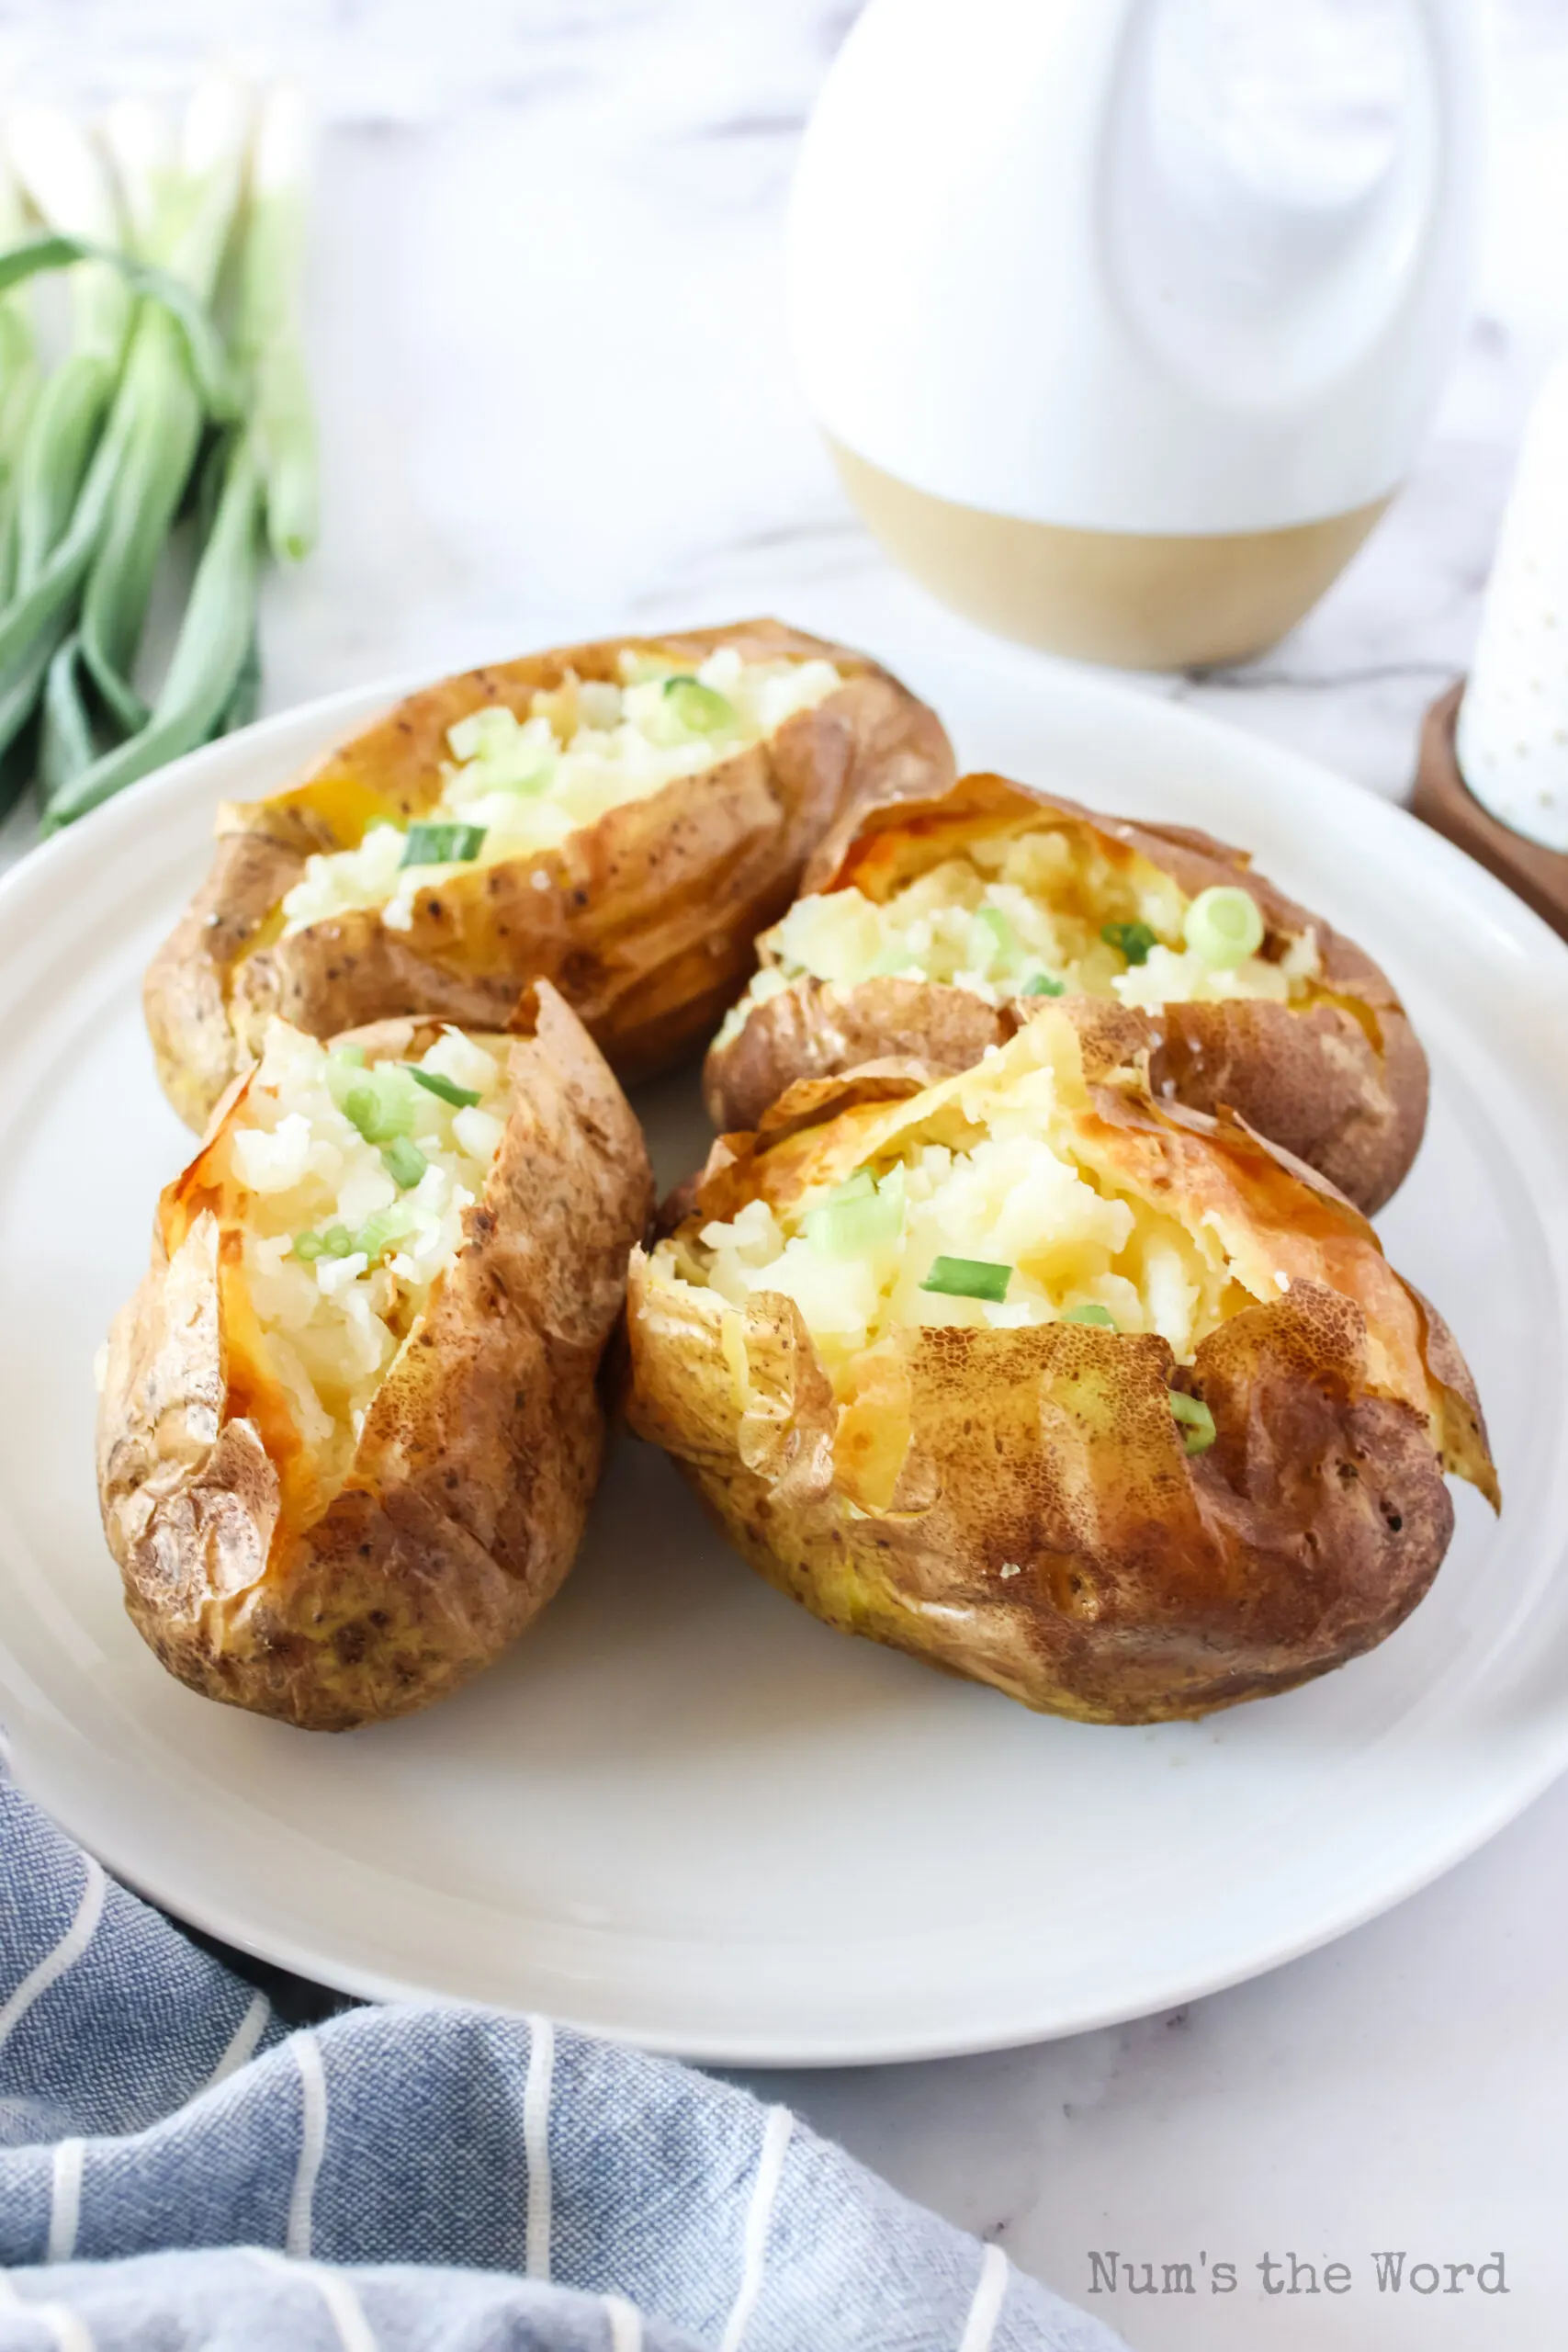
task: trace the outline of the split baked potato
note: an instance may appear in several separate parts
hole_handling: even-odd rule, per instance
[[[634,1259],[628,1303],[631,1425],[669,1451],[752,1567],[823,1619],[987,1683],[1034,1708],[1107,1724],[1188,1717],[1299,1684],[1369,1649],[1396,1627],[1429,1587],[1452,1532],[1447,1471],[1499,1498],[1471,1374],[1438,1316],[1391,1270],[1362,1216],[1303,1166],[1229,1118],[1220,1122],[1151,1092],[1145,1063],[1122,1060],[1119,1013],[1079,998],[1046,1006],[971,1069],[930,1083],[897,1061],[793,1087],[754,1134],[721,1137],[676,1230]]]
[[[874,662],[849,650],[765,622],[564,648],[448,679],[410,697],[293,786],[260,802],[223,808],[209,876],[147,973],[143,1000],[160,1078],[177,1113],[198,1130],[275,1016],[321,1038],[389,1016],[421,1015],[499,1031],[528,981],[547,978],[574,1008],[622,1080],[648,1077],[703,1044],[751,971],[754,938],[794,898],[807,857],[833,822],[862,797],[941,791],[954,773],[950,747],[937,717]]]
[[[469,1035],[431,1023],[388,1022],[327,1046],[276,1021],[258,1063],[234,1086],[194,1159],[160,1198],[150,1272],[111,1331],[102,1386],[97,1444],[101,1513],[133,1622],[167,1668],[198,1692],[310,1728],[338,1730],[410,1712],[443,1696],[503,1650],[547,1601],[571,1566],[600,1466],[604,1431],[595,1377],[624,1299],[627,1251],[646,1230],[652,1185],[639,1127],[603,1058],[562,1001],[544,983],[518,1017],[526,1035]]]
[[[831,1075],[887,1054],[915,1056],[934,1069],[958,1070],[1010,1033],[1010,999],[1025,1008],[1064,992],[1086,994],[1144,1015],[1155,1091],[1210,1113],[1227,1108],[1316,1170],[1370,1215],[1389,1198],[1408,1170],[1424,1132],[1428,1084],[1426,1056],[1387,978],[1361,950],[1250,870],[1246,854],[1187,829],[1131,823],[995,776],[976,775],[925,800],[870,808],[835,829],[807,869],[802,899],[759,943],[761,967],[718,1032],[704,1072],[708,1108],[719,1129],[750,1129],[794,1080]]]

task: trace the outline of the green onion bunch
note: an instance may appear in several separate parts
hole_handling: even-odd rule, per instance
[[[60,830],[150,771],[250,718],[259,685],[255,610],[264,552],[293,563],[309,552],[315,536],[316,452],[298,311],[304,226],[304,117],[299,93],[284,85],[256,96],[226,76],[200,86],[177,127],[149,103],[113,108],[97,138],[54,107],[17,107],[5,119],[0,169],[0,817],[36,778],[45,833]],[[162,679],[142,677],[148,611],[170,549],[182,536],[193,545],[188,588]],[[69,345],[51,368],[41,361],[32,298],[39,276],[63,270],[70,294]]]

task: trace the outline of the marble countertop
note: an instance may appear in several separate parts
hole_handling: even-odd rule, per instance
[[[315,560],[266,590],[266,703],[272,707],[383,673],[437,669],[576,633],[773,608],[881,648],[935,625],[924,599],[891,573],[843,502],[793,383],[780,325],[778,238],[794,149],[813,90],[855,9],[842,0],[451,0],[438,18],[412,0],[272,0],[259,46],[249,11],[208,0],[0,0],[0,84],[94,102],[119,89],[180,83],[224,40],[243,63],[301,73],[324,107],[310,334],[322,418],[325,528]],[[1035,2049],[945,2064],[778,2079],[769,2085],[895,2180],[1119,2324],[1137,2352],[1540,2350],[1568,2292],[1560,2151],[1568,2078],[1558,1958],[1567,1928],[1568,1786],[1438,1885],[1326,1951],[1184,2011]],[[1261,662],[1217,674],[1142,682],[1313,754],[1385,795],[1407,786],[1421,708],[1466,663],[1520,416],[1547,350],[1567,332],[1568,22],[1559,0],[1495,0],[1497,153],[1478,311],[1427,449],[1385,524],[1307,624]],[[1441,2264],[1506,2259],[1506,2296],[1378,2294],[1369,2254],[1395,2247]],[[1236,2263],[1234,2294],[1089,2295],[1091,2248],[1137,2263]],[[1288,2256],[1354,2266],[1350,2292],[1269,2296],[1256,2264]],[[25,847],[26,813],[6,827],[0,857]]]

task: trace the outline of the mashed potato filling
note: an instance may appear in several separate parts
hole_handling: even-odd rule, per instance
[[[386,925],[410,929],[416,898],[464,865],[482,867],[546,852],[624,803],[650,797],[676,780],[702,773],[769,738],[791,718],[819,704],[843,682],[834,665],[821,659],[745,662],[733,646],[710,654],[694,671],[682,671],[672,662],[623,650],[620,683],[579,681],[571,673],[558,689],[536,692],[525,718],[498,703],[471,713],[450,728],[440,798],[410,825],[374,823],[357,848],[310,856],[302,877],[284,900],[285,935],[353,908],[378,907]]]
[[[507,1102],[504,1049],[447,1028],[417,1062],[366,1064],[362,1049],[332,1049],[275,1019],[268,1028],[264,1056],[229,1134],[230,1168],[242,1189],[243,1268],[268,1357],[305,1442],[331,1463],[356,1441],[372,1397],[426,1303],[433,1283],[453,1261],[463,1241],[463,1213],[479,1199],[504,1130]]]
[[[844,986],[887,975],[962,987],[994,1005],[1022,994],[1088,993],[1148,1011],[1167,1002],[1251,998],[1292,1003],[1304,994],[1320,967],[1314,936],[1305,933],[1278,963],[1255,955],[1221,968],[1192,952],[1184,936],[1189,900],[1171,877],[1140,856],[1112,862],[1097,845],[1057,827],[980,840],[877,903],[853,887],[800,899],[761,944],[769,958],[720,1031],[720,1043],[736,1035],[755,1005],[805,977]]]
[[[1255,1296],[1277,1296],[1280,1279],[1238,1239],[1235,1252],[1211,1216],[1194,1230],[1121,1181],[1109,1155],[1095,1166],[1074,1114],[1087,1102],[1082,1078],[1055,1023],[1041,1021],[968,1071],[927,1091],[919,1121],[898,1129],[898,1114],[881,1114],[867,1133],[868,1157],[848,1179],[811,1187],[778,1213],[761,1197],[663,1251],[662,1278],[709,1289],[740,1310],[754,1294],[781,1293],[795,1300],[835,1381],[880,1340],[908,1327],[959,1326],[1010,1329],[1073,1319],[1164,1337],[1179,1361],[1190,1362],[1201,1339]],[[993,1295],[954,1295],[953,1281]]]

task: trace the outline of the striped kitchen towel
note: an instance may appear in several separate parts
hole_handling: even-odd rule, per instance
[[[246,2352],[263,2346],[310,2352],[1115,2352],[1117,2338],[1010,2267],[1004,2256],[914,2206],[777,2108],[691,2071],[549,2025],[472,2008],[364,2007],[291,2034],[254,1990],[113,1882],[0,1777],[0,2352]]]

